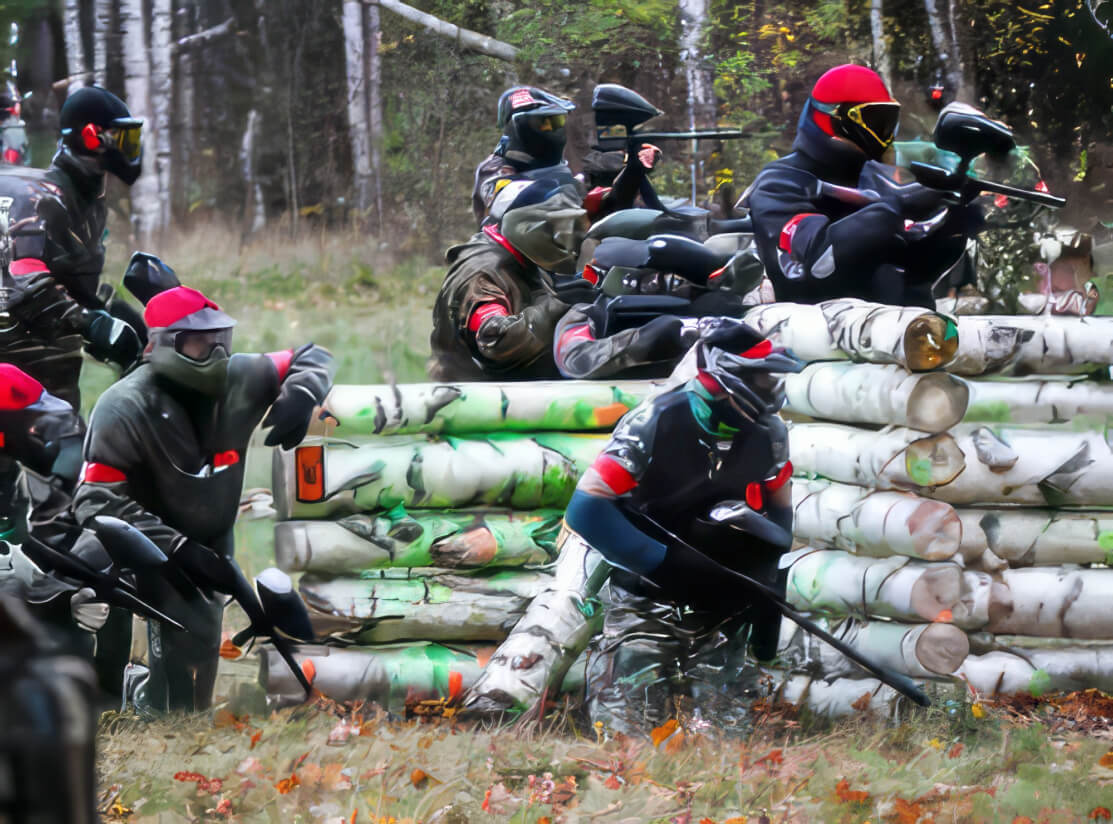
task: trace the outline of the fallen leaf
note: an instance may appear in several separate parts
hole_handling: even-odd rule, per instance
[[[963,753],[964,745],[960,742],[954,745],[948,752],[948,758],[954,759],[959,757]]]
[[[324,768],[321,783],[324,788],[329,791],[346,791],[352,789],[352,783],[342,764],[338,763],[329,763]]]
[[[1113,749],[1100,757],[1098,764],[1103,767],[1113,769]]]
[[[411,773],[410,780],[414,787],[420,789],[427,783],[429,778],[428,774],[419,768],[415,768]]]
[[[899,797],[894,799],[894,812],[896,816],[896,824],[917,824],[923,815],[923,811],[920,805],[916,803],[907,801]]]
[[[735,816],[737,817],[732,817],[724,821],[723,824],[747,824],[747,817],[743,816]]]
[[[604,782],[604,786],[608,789],[614,790],[621,789],[622,783],[617,775],[612,773]]]
[[[934,738],[927,742],[929,747],[940,751],[943,747],[943,742],[938,738]]]
[[[987,713],[984,707],[981,703],[976,702],[971,705],[971,712],[974,718],[979,720],[986,717]]]
[[[219,653],[221,658],[227,660],[238,660],[242,655],[242,650],[230,640],[227,639],[222,642]]]
[[[662,725],[651,730],[651,739],[654,747],[658,747],[664,741],[674,734],[679,729],[679,722],[675,719],[670,719]]]
[[[262,731],[257,731],[251,736],[250,743],[250,749],[254,749],[255,747],[261,739],[262,735]]]
[[[1032,819],[1026,816],[1017,816],[1012,820],[1011,824],[1034,824]]]
[[[279,793],[284,795],[289,793],[300,784],[300,782],[296,772],[293,772],[289,778],[282,779],[275,784],[275,787]]]
[[[1088,819],[1096,821],[1101,820],[1113,820],[1113,813],[1109,808],[1103,807],[1096,807],[1088,814]]]
[[[850,790],[848,780],[842,779],[837,784],[835,790],[835,794],[840,801],[846,803],[867,803],[869,798],[869,793],[863,790]]]
[[[871,698],[871,693],[868,691],[863,694],[851,704],[852,708],[859,712],[866,712],[870,706]]]
[[[783,763],[783,751],[780,749],[774,749],[754,762],[755,766],[759,764],[766,763],[771,767]]]

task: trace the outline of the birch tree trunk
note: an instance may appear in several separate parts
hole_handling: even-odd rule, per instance
[[[809,481],[795,479],[791,487],[794,511],[793,534],[799,540],[814,546],[823,546],[849,551],[861,556],[880,557],[901,555],[928,561],[943,561],[951,559],[959,549],[964,533],[959,517],[950,505],[902,492],[882,492],[823,480]]]
[[[146,37],[147,30],[143,0],[120,0],[120,26],[124,33],[123,54],[127,103],[132,115],[151,124],[150,88],[151,66]],[[148,140],[148,150],[143,153],[142,174],[130,188],[132,228],[140,248],[149,245],[157,223],[160,206],[155,154],[149,150]]]
[[[880,489],[906,490],[942,486],[953,482],[963,471],[966,459],[951,435],[947,433],[929,436],[907,428],[891,428],[877,432],[837,424],[815,423],[792,423],[789,427],[789,454],[797,474],[816,475],[839,482]]]
[[[943,16],[940,12],[936,0],[923,0],[927,15],[934,48],[944,69],[948,85],[959,101],[968,103],[972,102],[969,98],[954,40],[948,34]]]
[[[358,0],[345,0],[343,4],[343,25],[345,48],[348,103],[347,113],[358,209],[362,212],[366,211],[371,202],[372,181],[368,123],[368,99],[364,52],[367,47],[366,36],[363,26],[363,3]]]
[[[306,571],[338,574],[393,567],[421,567],[462,568],[540,565],[550,563],[556,555],[556,539],[563,514],[558,510],[536,510],[530,513],[483,510],[408,515],[404,510],[394,510],[381,517],[354,515],[338,521],[303,521],[278,523],[275,528],[275,556],[277,565],[285,571]]]
[[[367,112],[368,136],[370,155],[370,169],[373,177],[374,197],[379,234],[381,237],[384,230],[384,221],[382,201],[382,181],[381,152],[383,132],[383,118],[381,85],[382,79],[380,48],[381,34],[379,8],[377,4],[369,4],[364,8],[363,25],[366,38],[365,43]]]
[[[687,103],[689,126],[692,130],[714,126],[716,118],[712,75],[702,53],[702,44],[708,20],[708,0],[679,0],[678,5],[681,27],[680,48],[687,84]],[[697,141],[692,141],[691,196],[693,204],[698,202],[697,183],[701,175],[702,160]]]
[[[904,426],[930,433],[942,432],[959,423],[966,411],[970,390],[962,380],[945,373],[910,374],[900,365],[833,363],[814,363],[805,368],[803,372],[784,376],[788,406],[792,411],[813,417],[845,422]]]
[[[872,47],[872,60],[873,64],[885,83],[886,87],[892,90],[892,79],[890,55],[884,31],[883,0],[871,0],[870,7],[870,23]]]
[[[922,308],[887,306],[844,297],[814,305],[783,303],[767,304],[754,307],[747,312],[746,321],[765,336],[774,336],[804,361],[850,360],[874,363],[896,363],[912,371],[931,371],[950,363],[958,349],[959,342],[953,321],[945,316]]]
[[[460,27],[421,11],[398,0],[363,0],[369,5],[382,7],[411,21],[418,23],[434,33],[455,41],[463,48],[473,50],[504,61],[514,62],[519,50],[515,47],[491,37]]]
[[[109,39],[113,31],[112,21],[114,0],[94,0],[94,79],[97,84],[103,86],[107,83],[108,67]]]
[[[67,71],[69,75],[67,90],[67,95],[86,85],[88,78],[87,73],[88,69],[82,35],[81,18],[81,0],[65,0],[63,11],[63,31],[66,50]]]
[[[171,109],[174,99],[172,86],[173,72],[171,47],[172,19],[172,0],[152,0],[151,7],[150,84],[150,96],[155,155],[155,164],[158,198],[158,208],[154,220],[154,227],[160,231],[169,225],[171,217],[172,146],[171,141]]]
[[[310,427],[311,434],[349,438],[367,435],[431,434],[455,435],[486,432],[608,430],[627,412],[648,396],[654,385],[648,381],[532,381],[507,383],[486,383],[378,385],[334,385]]]
[[[245,126],[240,155],[241,163],[247,195],[244,211],[245,230],[243,235],[251,235],[261,230],[266,224],[265,206],[262,186],[257,173],[257,143],[262,121],[259,111],[253,107],[249,112]]]

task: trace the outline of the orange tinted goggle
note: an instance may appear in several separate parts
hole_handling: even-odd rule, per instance
[[[846,113],[846,118],[867,132],[882,145],[887,146],[892,143],[899,123],[900,113],[900,104],[895,102],[875,102],[860,104],[849,108]]]

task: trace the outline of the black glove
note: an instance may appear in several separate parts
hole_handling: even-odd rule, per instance
[[[185,573],[196,586],[225,593],[233,593],[237,580],[235,571],[228,559],[200,543],[191,539],[185,539],[171,554],[170,559],[181,571]]]
[[[939,212],[953,195],[945,191],[929,188],[916,182],[887,188],[882,192],[883,202],[887,204],[903,218],[916,221],[925,219]]]
[[[130,325],[102,309],[85,310],[83,335],[85,342],[85,351],[96,360],[113,363],[126,370],[136,363],[142,348],[139,336]]]
[[[331,353],[312,344],[308,344],[296,350],[291,365],[291,371],[282,382],[278,396],[262,423],[263,428],[272,427],[265,440],[267,446],[281,445],[285,449],[291,449],[303,440],[308,429],[314,409],[323,402],[331,386],[334,365]]]
[[[678,358],[683,355],[694,341],[685,338],[683,319],[675,316],[663,316],[654,319],[640,328],[630,346],[630,350],[638,352],[637,360],[641,362],[654,362]]]

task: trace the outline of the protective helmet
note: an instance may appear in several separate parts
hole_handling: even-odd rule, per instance
[[[893,141],[899,122],[900,104],[892,98],[880,76],[872,70],[862,66],[847,64],[831,69],[822,75],[816,83],[802,113],[799,127],[801,131],[816,129],[829,138],[846,140],[859,149],[870,159],[880,159]]]
[[[69,404],[46,391],[42,384],[12,364],[4,363],[0,365],[0,454],[10,458],[39,474],[76,477],[80,462],[80,453],[84,432],[84,426],[80,417]]]
[[[498,124],[506,140],[506,152],[528,155],[533,165],[546,166],[561,163],[566,140],[565,129],[565,116],[576,107],[571,101],[556,96],[536,87],[514,87],[506,91],[500,96],[498,104]]]
[[[569,274],[575,273],[578,254],[587,229],[586,211],[582,203],[583,196],[578,184],[559,184],[556,180],[548,179],[534,182],[520,191],[503,212],[499,227],[501,234],[511,246],[540,267],[550,272]],[[495,206],[501,206],[496,198]]]
[[[723,394],[732,408],[744,418],[752,421],[763,415],[775,413],[783,406],[785,398],[781,373],[800,372],[805,364],[787,349],[775,346],[752,327],[739,320],[725,317],[705,318],[700,324],[700,337],[697,343],[697,364],[701,383],[713,394]]]
[[[174,383],[209,396],[218,396],[224,391],[235,321],[199,291],[183,286],[178,286],[154,295],[145,307],[144,318],[149,330],[148,359],[153,371]]]
[[[87,86],[76,91],[66,99],[59,114],[62,144],[75,154],[96,157],[102,169],[116,176],[129,186],[135,182],[141,172],[142,158],[142,120],[132,117],[127,105],[118,97],[98,86]]]

